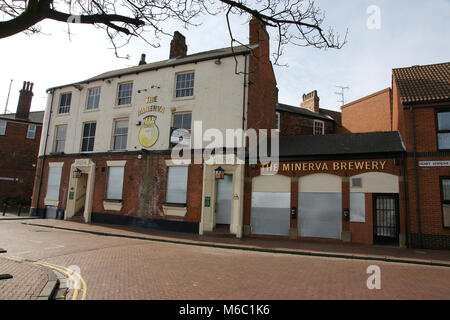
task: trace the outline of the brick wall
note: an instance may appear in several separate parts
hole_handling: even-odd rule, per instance
[[[275,128],[275,110],[278,99],[278,90],[276,86],[276,81],[270,58],[269,36],[264,26],[254,18],[250,22],[250,45],[259,44],[260,45],[251,52],[249,59],[248,94],[247,117],[247,128],[262,129],[270,129]]]
[[[280,136],[303,135],[313,135],[313,130],[314,118],[306,117],[301,115],[288,112],[278,111],[280,114]],[[330,134],[335,133],[335,123],[332,121],[328,121],[324,120],[325,130],[325,134]]]
[[[388,131],[392,131],[391,100],[391,90],[388,88],[358,100],[345,105],[342,108],[342,127],[349,132],[354,133],[367,132]]]
[[[156,219],[164,219],[191,222],[200,222],[201,216],[203,169],[198,165],[190,165],[188,171],[187,213],[185,217],[164,216],[162,206],[166,199],[167,177],[168,168],[164,161],[170,158],[170,154],[144,153],[139,160],[137,154],[115,155],[114,154],[88,157],[96,164],[95,175],[95,185],[92,212],[141,217]],[[108,211],[103,208],[103,202],[105,198],[108,178],[107,161],[115,160],[126,160],[124,175],[122,211]],[[45,208],[44,201],[47,189],[49,162],[64,162],[61,180],[58,208],[66,210],[66,206],[69,180],[72,174],[71,166],[76,158],[70,157],[47,157],[45,161],[42,183],[38,205],[37,201],[38,185],[37,183],[34,192],[33,207]],[[35,181],[39,182],[40,163]],[[42,163],[42,157],[39,162]]]
[[[42,126],[37,124],[35,139],[26,139],[29,124],[24,122],[7,121],[6,135],[0,136],[0,157],[1,161],[0,172],[0,177],[9,178],[18,178],[20,181],[8,181],[0,180],[0,198],[11,197],[21,197],[28,201],[31,200],[34,178],[36,168],[32,165],[36,165]],[[20,182],[22,178],[24,183]]]

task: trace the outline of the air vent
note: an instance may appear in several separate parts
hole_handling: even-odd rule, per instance
[[[351,179],[352,183],[352,187],[361,188],[362,186],[362,178],[353,178]]]

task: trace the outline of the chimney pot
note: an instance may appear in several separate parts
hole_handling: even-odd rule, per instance
[[[141,60],[139,61],[139,65],[143,65],[146,64],[146,55],[144,54],[141,55]]]

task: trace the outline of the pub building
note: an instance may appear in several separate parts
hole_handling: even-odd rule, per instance
[[[269,38],[266,28],[255,19],[251,19],[249,25],[249,45],[214,50],[188,55],[184,36],[175,31],[168,60],[146,63],[144,54],[138,66],[104,73],[86,80],[49,89],[33,195],[31,215],[84,222],[127,225],[200,234],[227,233],[234,237],[262,237],[367,244],[385,243],[402,247],[408,246],[448,248],[450,233],[444,228],[428,227],[430,219],[436,220],[442,217],[440,193],[430,194],[426,201],[436,206],[429,219],[423,219],[421,232],[416,230],[413,202],[414,181],[409,140],[405,141],[404,122],[398,121],[402,107],[395,103],[399,89],[387,90],[389,98],[385,99],[385,92],[372,109],[372,96],[343,107],[342,113],[320,108],[317,90],[305,94],[299,107],[278,103],[278,88],[270,59]],[[199,163],[186,163],[174,161],[170,153],[180,140],[188,147],[191,159],[210,148],[210,141],[201,134],[209,129],[214,129],[226,136],[226,130],[271,129],[278,131],[280,160],[269,164],[240,162],[235,152],[226,162],[215,154]],[[350,120],[361,123],[377,122],[368,133],[353,127]],[[415,239],[425,231],[440,241],[419,243]],[[193,148],[196,137],[200,137],[201,150]],[[225,149],[232,147],[227,140],[218,146]],[[438,155],[439,160],[450,160],[445,153]],[[201,120],[201,129],[194,125]]]

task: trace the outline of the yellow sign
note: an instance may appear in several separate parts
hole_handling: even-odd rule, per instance
[[[154,112],[164,113],[165,109],[163,106],[153,105],[149,106],[147,106],[139,108],[138,112],[138,116],[140,116],[145,113]]]
[[[310,162],[288,163],[275,163],[266,165],[262,165],[262,170],[273,171],[301,171],[305,172],[310,171],[326,171],[331,170],[335,171],[344,170],[384,170],[387,161],[335,161],[330,163],[322,162]]]
[[[154,145],[158,139],[159,135],[159,129],[156,124],[156,116],[149,116],[144,118],[144,124],[141,128],[139,132],[139,141],[142,146],[146,148],[150,147]]]

